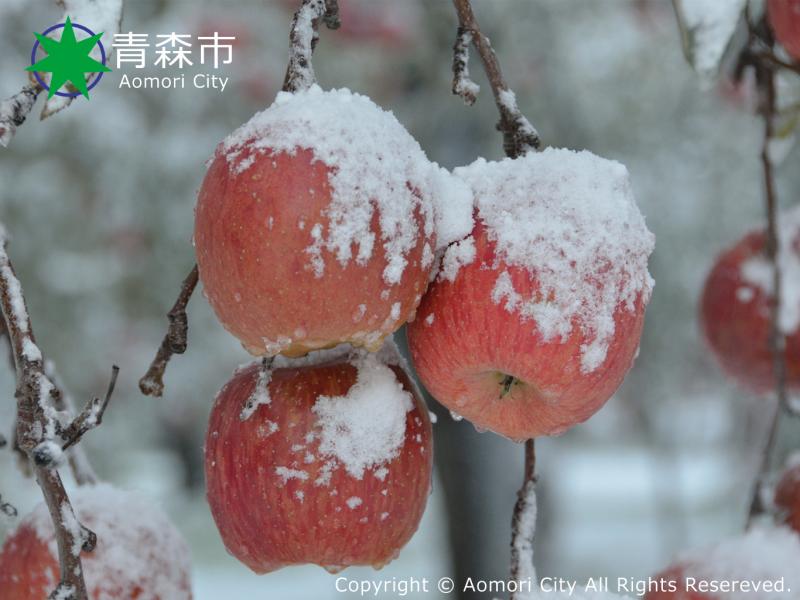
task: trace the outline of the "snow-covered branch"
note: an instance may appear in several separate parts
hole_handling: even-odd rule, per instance
[[[97,536],[79,524],[56,467],[60,461],[65,447],[57,440],[63,431],[75,431],[74,440],[80,439],[81,424],[80,417],[63,428],[62,424],[69,415],[56,410],[56,399],[61,393],[46,372],[42,353],[36,343],[21,284],[6,251],[7,239],[4,229],[0,225],[0,306],[6,331],[12,350],[16,371],[17,422],[14,441],[27,456],[42,492],[55,528],[61,574],[60,582],[50,597],[66,600],[88,600],[80,554],[94,549]]]
[[[477,87],[468,77],[465,35],[469,37],[481,60],[492,90],[500,116],[498,130],[503,133],[505,153],[513,158],[538,149],[541,145],[538,133],[531,123],[519,110],[514,93],[508,86],[503,76],[499,62],[489,40],[481,31],[469,0],[453,0],[458,15],[459,31],[454,50],[453,68],[454,72],[453,92],[461,96],[470,104],[469,97],[477,94]]]

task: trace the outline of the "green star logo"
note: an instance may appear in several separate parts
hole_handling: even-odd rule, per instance
[[[61,36],[60,42],[39,33],[34,33],[41,46],[48,55],[25,69],[26,71],[52,73],[49,88],[48,98],[53,97],[62,86],[69,82],[85,97],[89,99],[86,77],[86,73],[111,72],[109,68],[89,55],[104,33],[95,34],[83,40],[77,41],[71,19],[67,17]]]

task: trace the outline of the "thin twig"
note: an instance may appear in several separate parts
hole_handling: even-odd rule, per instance
[[[167,365],[174,354],[183,354],[186,350],[188,342],[188,321],[186,310],[189,301],[198,283],[198,268],[196,264],[182,282],[180,293],[168,315],[169,324],[167,332],[147,372],[139,381],[139,386],[142,393],[150,396],[161,397],[164,389],[163,379]]]
[[[294,15],[290,31],[290,58],[282,88],[284,91],[295,92],[307,89],[316,83],[316,79],[312,63],[312,55],[318,40],[318,27],[320,19],[330,29],[336,29],[340,26],[338,0],[302,0],[302,3]]]
[[[471,33],[471,41],[478,53],[489,81],[500,116],[500,120],[496,128],[503,133],[505,153],[512,159],[541,147],[538,132],[518,108],[515,96],[505,81],[499,62],[488,38],[481,31],[471,6],[470,0],[453,0],[458,15],[459,25],[459,40],[463,32]],[[458,78],[462,74],[455,70],[458,61],[454,58],[454,77]],[[454,49],[459,50],[461,44],[457,41]],[[458,93],[455,89],[454,83],[454,93]]]
[[[64,442],[61,450],[65,450],[79,442],[86,433],[100,425],[114,390],[119,371],[119,367],[113,364],[112,369],[112,373],[106,394],[102,401],[96,397],[91,399],[84,408],[82,412],[71,422],[69,426],[61,431],[60,435]]]
[[[77,523],[77,519],[57,470],[37,463],[34,458],[37,451],[54,443],[57,424],[55,412],[51,405],[51,393],[55,386],[46,375],[41,351],[36,344],[22,289],[6,252],[6,240],[4,231],[0,226],[0,304],[5,325],[14,353],[17,384],[17,416],[16,439],[20,447],[28,456],[53,522],[58,551],[61,575],[59,584],[50,597],[73,600],[88,600],[80,554],[82,549],[87,550],[92,548],[96,537],[83,527],[77,532],[66,523]]]
[[[765,508],[761,499],[761,484],[769,471],[781,413],[788,405],[786,389],[786,375],[785,336],[780,325],[780,318],[782,298],[782,275],[780,267],[780,244],[778,228],[778,216],[777,195],[770,146],[774,136],[774,124],[777,112],[775,68],[780,66],[765,58],[771,55],[774,42],[770,29],[763,20],[757,27],[749,26],[749,48],[763,44],[769,49],[765,52],[751,52],[759,96],[759,111],[764,123],[763,139],[760,156],[763,175],[765,210],[767,223],[765,251],[772,268],[772,293],[770,299],[770,320],[769,347],[772,356],[777,405],[771,418],[752,495],[748,517],[748,525],[758,515],[764,512]]]

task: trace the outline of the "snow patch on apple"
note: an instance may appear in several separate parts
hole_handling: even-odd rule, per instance
[[[94,552],[84,556],[83,565],[87,585],[101,598],[119,597],[120,591],[124,596],[138,588],[146,590],[152,597],[187,600],[192,596],[187,586],[190,563],[188,546],[163,512],[139,494],[120,491],[107,484],[78,487],[70,493],[72,504],[81,521],[97,534],[98,546]],[[30,526],[41,541],[46,543],[54,561],[58,561],[58,551],[50,514],[45,504],[41,503],[21,521],[17,527]],[[80,534],[80,525],[74,515],[62,510],[62,518],[71,532]]]
[[[321,455],[338,460],[349,474],[356,479],[362,479],[365,469],[378,467],[394,459],[399,453],[405,439],[406,425],[406,414],[413,409],[413,400],[410,393],[405,391],[392,370],[374,354],[363,353],[352,362],[358,369],[357,380],[345,396],[332,397],[320,396],[312,409],[318,418]]]
[[[475,259],[476,253],[476,249],[473,236],[468,237],[449,246],[444,253],[438,278],[452,282],[455,281],[456,276],[461,266],[472,263]]]
[[[743,574],[748,580],[759,581],[774,581],[784,578],[786,590],[800,590],[800,572],[796,567],[800,562],[800,537],[789,528],[768,525],[754,527],[743,535],[723,541],[713,546],[689,551],[678,556],[678,563],[685,565],[684,575],[701,579],[728,581],[743,579]],[[773,600],[786,595],[774,592],[754,591],[745,595],[752,600]],[[719,600],[733,600],[741,597],[739,592],[728,594],[724,593],[718,594]]]
[[[444,169],[429,161],[418,143],[389,111],[385,111],[365,96],[343,89],[324,91],[314,84],[310,89],[294,93],[280,92],[271,107],[257,114],[222,142],[222,151],[234,173],[243,173],[253,164],[247,158],[253,152],[295,154],[298,149],[307,149],[330,169],[331,202],[325,213],[329,221],[327,232],[321,223],[314,224],[310,231],[313,242],[307,250],[315,275],[321,277],[324,273],[323,251],[332,253],[344,267],[353,259],[358,265],[367,265],[377,243],[382,245],[387,261],[382,277],[387,285],[399,285],[408,262],[407,256],[422,236],[432,238],[436,232],[439,248],[465,236],[471,228],[471,196],[468,188]],[[372,222],[377,212],[381,239],[372,231]],[[423,224],[420,232],[415,214],[420,214]]]
[[[800,206],[782,213],[778,221],[778,248],[777,261],[781,276],[781,299],[778,317],[778,325],[782,333],[790,335],[796,332],[800,326]],[[743,281],[760,290],[769,297],[774,295],[773,267],[765,255],[750,257],[741,264],[740,273]],[[737,290],[737,297],[741,301],[741,290]]]
[[[581,348],[581,370],[590,373],[603,363],[615,330],[614,314],[621,307],[633,312],[638,296],[648,301],[654,283],[647,269],[647,260],[654,247],[654,239],[634,201],[626,168],[618,162],[601,158],[587,151],[549,148],[541,152],[495,162],[479,159],[469,166],[457,168],[454,174],[468,183],[474,194],[478,217],[486,227],[489,239],[496,244],[498,264],[486,266],[500,270],[502,265],[524,268],[538,284],[538,294],[526,299],[514,288],[510,275],[505,269],[500,272],[492,296],[493,301],[533,322],[545,340],[566,339],[577,325],[587,340]]]

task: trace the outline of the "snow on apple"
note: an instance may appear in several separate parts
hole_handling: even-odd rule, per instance
[[[120,491],[106,484],[78,487],[71,495],[71,500],[80,522],[97,534],[97,546],[92,552],[81,555],[89,597],[102,600],[139,598],[143,600],[191,600],[189,576],[190,567],[188,546],[163,512],[138,494]],[[3,600],[38,600],[46,597],[59,582],[58,552],[53,527],[47,507],[41,503],[24,518],[7,538],[0,553],[0,588]],[[70,513],[64,523],[68,528],[79,529],[78,522]]]
[[[516,439],[555,434],[591,416],[616,390],[633,361],[653,283],[646,266],[655,241],[633,199],[625,166],[587,153],[550,148],[541,153],[495,162],[480,160],[454,172],[472,188],[478,219],[470,238],[445,250],[442,272],[425,295],[419,309],[422,318],[409,324],[409,344],[414,364],[424,384],[439,401],[479,426]]]
[[[773,270],[766,254],[766,234],[762,229],[749,233],[720,255],[706,278],[701,301],[701,322],[705,338],[725,373],[746,388],[758,393],[764,393],[774,388],[773,360],[769,342],[771,326],[771,303],[774,296]],[[800,209],[793,209],[782,214],[779,222],[778,241],[778,264],[782,274],[781,299],[777,325],[786,337],[786,385],[793,390],[800,388],[800,282]]]
[[[725,540],[714,545],[685,552],[676,559],[675,564],[653,578],[664,580],[661,589],[648,592],[644,600],[736,600],[746,598],[750,600],[775,600],[793,597],[790,591],[800,589],[800,572],[796,567],[800,559],[800,539],[795,532],[785,527],[757,526],[740,536]],[[719,586],[735,586],[735,590]],[[717,589],[706,587],[714,584]]]
[[[384,338],[411,318],[426,287],[437,247],[464,236],[470,227],[470,191],[445,170],[428,161],[422,149],[390,112],[382,110],[366,97],[343,90],[323,91],[316,85],[307,91],[279,94],[274,104],[234,132],[217,149],[201,188],[196,211],[195,240],[198,263],[206,295],[224,326],[254,355],[296,355],[346,342],[376,350]]]
[[[432,470],[432,434],[428,413],[393,344],[389,342],[376,354],[346,346],[314,353],[299,359],[277,357],[268,382],[270,402],[259,404],[251,416],[241,419],[241,409],[255,392],[263,365],[255,364],[239,370],[218,395],[211,414],[205,449],[207,492],[212,514],[228,551],[257,573],[265,573],[288,565],[310,563],[335,571],[351,565],[381,566],[391,561],[416,531],[430,491]],[[266,422],[276,430],[268,435],[258,433]]]

